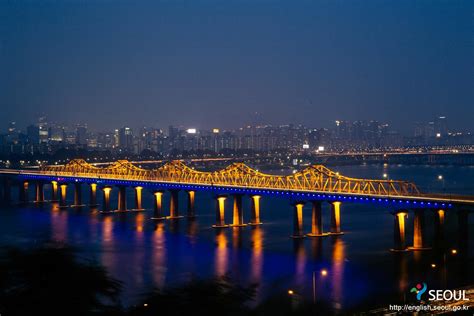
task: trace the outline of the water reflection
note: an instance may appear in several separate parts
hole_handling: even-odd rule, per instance
[[[198,228],[198,223],[196,219],[194,218],[190,218],[187,222],[187,234],[192,245],[196,244],[197,240]]]
[[[135,229],[137,233],[141,233],[139,234],[137,234],[137,236],[139,235],[141,236],[144,230],[145,216],[145,214],[143,213],[137,213],[135,219]]]
[[[406,253],[394,253],[393,256],[395,273],[398,281],[398,286],[399,298],[404,304],[406,301],[406,295],[409,284],[409,278],[407,258]]]
[[[166,237],[164,223],[160,222],[154,224],[154,230],[152,238],[152,265],[151,269],[153,270],[152,276],[155,286],[159,289],[163,289],[165,285],[167,270],[167,262],[166,241]]]
[[[227,237],[223,229],[216,229],[216,238],[215,261],[215,272],[216,276],[223,276],[227,273],[228,258],[229,254],[228,253],[227,242]]]
[[[180,220],[178,219],[173,219],[168,222],[169,224],[169,228],[170,232],[175,234],[180,232]]]
[[[135,249],[130,259],[132,262],[130,269],[134,270],[133,277],[134,275],[134,283],[141,288],[142,288],[146,280],[146,276],[149,272],[149,264],[147,264],[149,257],[149,251],[145,248],[144,239],[145,239],[144,228],[145,215],[141,212],[139,212],[131,215],[134,216],[135,228],[134,233],[134,242],[133,249]]]
[[[104,244],[108,244],[112,242],[113,240],[114,235],[113,234],[113,225],[114,225],[112,216],[105,216],[102,221],[102,240]]]
[[[312,256],[315,261],[318,261],[322,259],[322,247],[323,243],[322,242],[322,238],[311,238],[311,252]]]
[[[234,250],[238,250],[238,249],[242,248],[242,239],[241,228],[239,227],[233,227],[232,230],[232,245]]]
[[[304,245],[304,239],[302,238],[297,238],[293,239],[293,248],[295,256],[295,283],[298,285],[304,285],[305,281],[305,277],[306,257],[306,253]]]
[[[263,263],[263,238],[264,234],[262,228],[259,226],[253,226],[251,233],[251,245],[252,249],[251,264],[251,282],[256,283],[260,283],[262,275]]]
[[[52,240],[66,242],[68,238],[68,213],[62,211],[57,203],[53,203],[51,210],[51,234]]]
[[[342,309],[343,291],[344,264],[345,262],[345,246],[343,241],[340,236],[333,236],[332,239],[332,264],[330,273],[331,277],[332,290],[331,294],[333,302],[333,307],[337,310]]]

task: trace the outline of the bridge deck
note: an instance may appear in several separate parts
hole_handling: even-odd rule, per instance
[[[396,191],[390,194],[390,190],[384,194],[378,191],[368,192],[359,192],[338,186],[336,187],[327,187],[323,190],[314,188],[308,188],[303,186],[299,188],[291,187],[281,187],[267,186],[263,184],[239,183],[209,183],[188,181],[179,181],[179,179],[148,179],[144,177],[128,177],[117,174],[92,174],[85,172],[57,172],[41,170],[9,169],[0,169],[0,175],[7,175],[16,177],[37,179],[67,181],[69,179],[73,181],[96,182],[100,182],[106,184],[121,184],[149,186],[155,188],[162,186],[164,188],[176,186],[181,187],[187,186],[187,187],[199,190],[222,190],[231,192],[234,190],[245,192],[250,191],[257,191],[262,194],[287,195],[292,198],[313,199],[335,199],[342,198],[349,201],[358,202],[372,201],[377,202],[386,202],[398,204],[406,201],[410,201],[410,206],[437,207],[443,206],[450,207],[454,204],[459,205],[474,205],[474,196],[466,196],[454,194],[428,193],[414,192],[410,194],[398,194]]]

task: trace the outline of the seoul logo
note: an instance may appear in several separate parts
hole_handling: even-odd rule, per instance
[[[428,301],[449,301],[453,300],[458,301],[469,301],[469,297],[466,297],[466,290],[436,290],[432,289],[428,291]],[[415,287],[411,288],[410,292],[416,294],[416,298],[419,302],[422,296],[427,290],[427,284],[423,282],[422,283],[418,283]]]
[[[427,284],[423,282],[422,284],[419,283],[409,291],[411,292],[414,293],[415,291],[417,300],[421,300],[421,295],[426,292],[427,288]]]

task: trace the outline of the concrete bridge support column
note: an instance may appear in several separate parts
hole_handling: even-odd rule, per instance
[[[110,196],[112,189],[112,188],[107,186],[102,189],[103,193],[103,212],[109,212],[111,211],[110,202]]]
[[[57,202],[58,200],[58,182],[56,181],[51,181],[51,202]]]
[[[195,216],[195,191],[189,190],[191,191],[187,191],[188,204],[187,215],[188,218],[194,218]]]
[[[28,188],[29,184],[28,181],[24,181],[19,184],[19,199],[21,203],[28,203],[29,199],[28,194]]]
[[[139,186],[138,186],[134,188],[135,194],[135,210],[143,210],[142,205],[142,193],[143,187]]]
[[[225,201],[227,197],[228,196],[223,195],[220,195],[216,196],[216,224],[212,226],[216,228],[229,227],[227,226],[230,226],[225,224]]]
[[[430,249],[426,247],[425,232],[425,209],[415,209],[414,212],[414,228],[413,243],[413,247],[409,248],[412,250],[421,250]]]
[[[76,207],[80,207],[84,206],[82,203],[82,183],[78,182],[75,182],[74,185],[74,205],[72,205]]]
[[[261,196],[259,195],[252,195],[250,196],[251,200],[251,220],[250,225],[261,225],[262,223],[260,219],[260,202]]]
[[[331,202],[331,235],[339,235],[344,233],[341,230],[341,219],[340,210],[341,202],[339,201],[333,201],[335,202]]]
[[[90,206],[94,207],[98,205],[97,202],[97,185],[96,183],[92,183],[89,185],[90,189],[89,206]]]
[[[408,212],[404,210],[400,210],[392,213],[394,216],[394,247],[391,251],[405,251],[407,250],[406,241],[406,231],[405,220],[408,214]]]
[[[119,191],[118,192],[118,206],[117,210],[120,211],[125,211],[127,210],[126,195],[126,186],[118,186]]]
[[[323,234],[322,223],[322,205],[321,201],[312,201],[312,228],[311,233],[307,234],[307,236],[312,237],[318,237],[327,236],[330,234],[324,233]]]
[[[305,204],[304,202],[294,202],[293,204],[294,218],[294,225],[292,238],[304,238],[305,236],[303,232],[303,208]]]
[[[164,192],[159,190],[153,192],[154,198],[154,213],[152,219],[164,219],[167,218],[163,215],[162,200]]]
[[[444,244],[444,232],[445,214],[445,210],[441,209],[435,209],[434,212],[434,223],[435,233],[435,245],[438,247],[442,247]]]
[[[66,202],[67,192],[67,185],[66,183],[62,183],[59,187],[60,188],[60,192],[59,207],[62,208],[67,208]]]
[[[169,217],[170,219],[179,218],[179,190],[173,189],[174,190],[170,190],[171,195],[170,198],[170,213]]]
[[[240,194],[234,194],[233,197],[233,224],[230,226],[246,226],[243,221],[243,216],[242,199],[242,195]]]
[[[44,186],[43,182],[39,181],[38,180],[35,184],[35,202],[38,203],[43,203],[44,201]]]

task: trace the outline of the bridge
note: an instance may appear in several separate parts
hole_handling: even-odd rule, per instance
[[[194,205],[195,193],[201,191],[211,191],[215,193],[216,205],[216,223],[213,227],[220,228],[261,224],[260,215],[260,199],[264,196],[279,196],[290,200],[293,208],[294,216],[294,228],[292,237],[299,238],[308,236],[317,237],[342,234],[341,225],[341,205],[346,202],[359,203],[380,203],[392,207],[395,220],[395,250],[404,251],[408,249],[405,238],[405,221],[409,209],[414,211],[414,240],[412,249],[419,250],[427,248],[424,236],[424,211],[430,209],[435,211],[436,223],[444,224],[445,210],[454,209],[462,219],[467,219],[468,208],[474,206],[474,196],[465,196],[429,193],[422,193],[414,183],[408,181],[361,179],[347,177],[331,170],[322,165],[313,165],[289,175],[273,175],[263,173],[242,163],[234,163],[223,169],[211,172],[200,171],[188,166],[181,161],[170,161],[155,169],[144,169],[126,160],[119,160],[106,166],[97,166],[89,163],[82,159],[75,159],[64,165],[55,165],[43,166],[36,170],[18,170],[6,169],[0,170],[0,174],[3,178],[2,196],[4,201],[11,201],[10,188],[13,184],[19,187],[18,199],[24,203],[28,202],[28,189],[30,181],[35,184],[35,202],[44,204],[44,184],[51,185],[51,201],[58,202],[61,208],[85,206],[82,200],[82,184],[88,184],[90,193],[89,206],[97,206],[97,193],[98,187],[102,192],[102,214],[127,211],[126,187],[132,187],[135,192],[135,204],[133,210],[142,210],[142,188],[149,188],[154,198],[154,214],[152,218],[156,220],[175,219],[180,218],[179,191],[185,191],[187,195],[187,217],[195,217]],[[307,201],[312,202],[312,228],[310,233],[303,234],[303,207]],[[329,232],[323,232],[322,223],[322,202],[328,202],[331,207],[331,227]],[[247,194],[251,198],[251,223],[245,223],[243,218],[242,198]],[[230,194],[233,198],[233,224],[225,224],[225,201]],[[111,207],[110,197],[113,187],[118,187],[118,205],[116,209]],[[68,206],[66,198],[68,185],[74,186],[74,203]],[[164,215],[163,196],[168,191],[170,195],[169,215]]]

